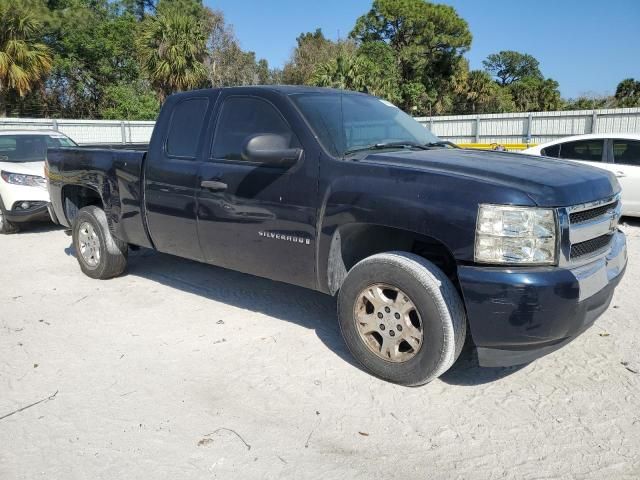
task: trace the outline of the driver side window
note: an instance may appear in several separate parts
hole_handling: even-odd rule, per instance
[[[225,100],[218,118],[211,155],[212,159],[219,159],[239,161],[243,160],[241,152],[244,145],[248,138],[258,134],[276,134],[281,135],[288,139],[288,148],[296,148],[300,145],[294,133],[277,110],[267,101],[254,97],[230,97]]]

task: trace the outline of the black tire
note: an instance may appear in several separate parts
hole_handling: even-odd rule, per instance
[[[371,256],[361,261],[350,270],[339,292],[338,305],[339,323],[343,337],[351,353],[365,369],[378,377],[391,382],[407,386],[423,385],[440,376],[455,363],[465,342],[466,332],[466,314],[460,295],[448,277],[432,263],[422,257],[404,252],[389,252]],[[375,284],[386,285],[399,289],[410,299],[421,320],[422,341],[411,358],[404,361],[388,361],[378,353],[374,353],[359,331],[356,322],[356,302],[361,301],[361,293]],[[387,331],[382,333],[393,334],[387,326]]]
[[[3,203],[0,197],[0,234],[11,234],[19,232],[19,227],[14,223],[7,220],[6,215],[6,210]]]
[[[89,206],[81,209],[75,219],[72,230],[73,245],[76,251],[76,257],[83,273],[94,279],[110,279],[123,273],[127,266],[128,246],[125,242],[113,237],[109,229],[107,219],[104,211],[97,206]],[[92,265],[82,254],[80,235],[80,230],[85,224],[89,224],[97,236],[99,252],[99,258],[94,257],[96,263]]]

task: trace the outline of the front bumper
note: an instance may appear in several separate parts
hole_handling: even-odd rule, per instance
[[[27,210],[13,210],[5,212],[5,217],[10,221],[14,223],[21,223],[37,221],[47,221],[51,220],[47,204],[46,204]]]
[[[478,351],[480,366],[508,366],[528,363],[561,347],[575,338],[590,326],[609,306],[616,286],[623,276],[627,261],[626,241],[623,232],[616,231],[607,255],[585,265],[574,268],[547,267],[530,269],[466,266],[459,266],[458,274],[466,306],[471,334]]]

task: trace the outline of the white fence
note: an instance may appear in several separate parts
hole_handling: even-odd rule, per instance
[[[565,136],[588,133],[640,133],[640,108],[591,110],[473,115],[429,117],[420,117],[416,119],[428,127],[439,137],[457,143],[498,144],[540,143]],[[70,120],[11,118],[0,118],[0,129],[53,129],[62,132],[80,144],[96,143],[148,143],[154,126],[154,121]]]
[[[46,119],[10,118],[0,118],[0,130],[13,129],[53,129],[65,134],[79,144],[110,144],[149,143],[155,122],[151,121],[129,121]]]
[[[426,125],[435,134],[444,139],[460,144],[477,143],[489,144],[493,143],[506,144],[531,143],[537,144],[567,136],[590,133],[640,133],[640,108],[611,109],[497,114],[421,117],[416,119]]]

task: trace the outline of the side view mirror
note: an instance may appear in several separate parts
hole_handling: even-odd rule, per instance
[[[258,134],[250,137],[246,140],[242,150],[242,156],[243,160],[257,162],[273,166],[291,166],[299,160],[303,152],[301,148],[289,148],[289,139],[285,136],[277,134]]]

